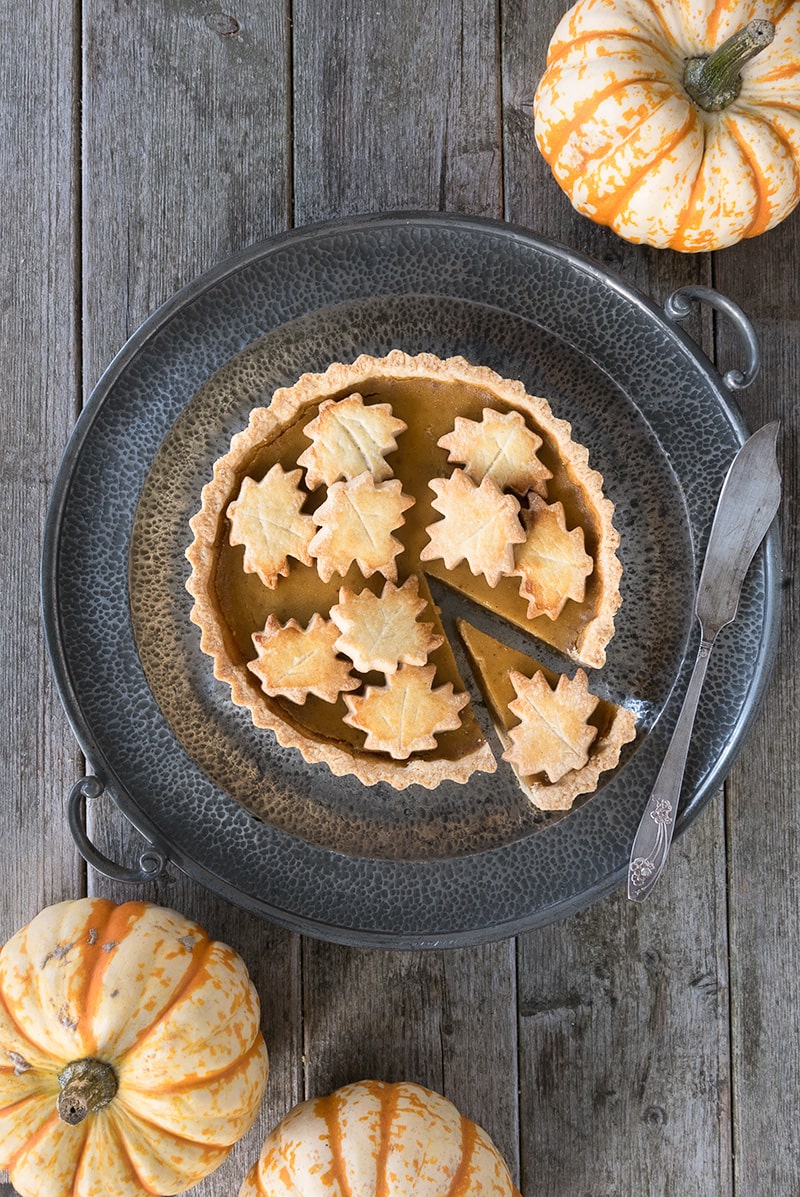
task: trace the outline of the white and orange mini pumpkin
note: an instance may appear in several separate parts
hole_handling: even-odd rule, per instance
[[[631,241],[688,252],[719,249],[772,228],[793,210],[800,199],[800,5],[794,0],[581,0],[563,16],[553,35],[533,105],[536,143],[576,210]]]
[[[476,1123],[461,1115],[449,1100],[412,1082],[388,1083],[371,1080],[347,1085],[324,1097],[303,1102],[288,1113],[267,1138],[260,1157],[244,1181],[237,1197],[367,1197],[519,1197],[502,1157],[486,1133]]]
[[[138,901],[119,905],[96,897],[47,906],[0,950],[0,1167],[6,1168],[21,1197],[135,1197],[181,1192],[216,1168],[255,1119],[267,1081],[268,1063],[257,995],[239,954],[175,911]]]

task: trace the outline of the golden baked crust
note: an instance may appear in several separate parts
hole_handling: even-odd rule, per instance
[[[295,385],[277,390],[268,405],[253,410],[249,423],[217,461],[191,525],[194,538],[186,553],[192,569],[186,586],[194,598],[191,617],[201,630],[201,648],[213,659],[215,676],[229,685],[233,702],[248,708],[256,726],[272,729],[281,744],[295,748],[311,763],[323,762],[337,775],[352,774],[368,785],[383,781],[400,790],[414,783],[431,788],[446,780],[464,782],[476,771],[493,772],[497,763],[474,714],[426,582],[427,573],[544,639],[573,660],[592,666],[603,665],[619,602],[618,536],[612,524],[613,506],[603,493],[602,477],[588,465],[588,449],[572,440],[570,425],[554,416],[546,400],[528,395],[523,385],[457,357],[444,360],[429,354],[411,356],[397,349],[382,359],[363,355],[350,364],[335,363],[322,373],[303,375]],[[434,745],[412,751],[403,759],[367,744],[367,734],[347,720],[369,688],[379,692],[393,671],[362,671],[347,651],[357,640],[350,625],[336,643],[359,678],[359,689],[326,703],[310,690],[305,703],[263,690],[252,666],[265,627],[309,626],[313,617],[330,620],[332,609],[368,590],[379,599],[389,581],[393,593],[416,577],[423,607],[415,606],[420,625],[427,625],[427,657],[398,658],[397,673],[433,667],[431,691],[452,694],[459,717],[431,734]],[[561,614],[530,619],[512,549],[528,535],[517,513],[528,508],[531,496],[562,505],[568,532],[579,529],[592,564],[583,600],[566,599]],[[278,467],[273,476],[305,497],[299,506],[293,497],[291,534],[300,533],[296,552],[279,537],[261,578],[244,567],[248,548],[230,542],[231,517],[241,496]],[[454,524],[457,500],[443,513],[442,497],[457,497],[456,474],[475,492],[492,492],[485,510],[500,516],[505,544],[453,568],[434,556],[444,523]],[[529,498],[500,488],[487,466],[501,444],[498,427],[511,434],[508,467],[497,476],[511,489],[532,483]],[[363,447],[352,453],[351,419],[368,414]],[[342,545],[340,533],[350,523],[366,528],[358,549]],[[536,461],[527,474],[521,466],[521,445],[535,446]],[[294,474],[304,463],[313,475],[300,484]],[[481,445],[481,427],[487,429],[494,445]],[[339,472],[336,457],[347,452],[349,460]],[[465,456],[464,471],[447,462]],[[318,531],[309,539],[307,517]]]

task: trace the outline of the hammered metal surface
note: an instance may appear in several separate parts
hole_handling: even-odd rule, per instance
[[[431,216],[359,220],[300,232],[255,249],[187,288],[140,330],[102,379],[74,434],[54,495],[48,538],[56,557],[44,564],[45,622],[62,695],[87,757],[131,819],[167,846],[176,864],[236,902],[293,928],[344,942],[410,946],[476,942],[549,921],[589,904],[621,882],[633,836],[687,680],[686,650],[695,558],[702,551],[720,484],[745,432],[715,373],[690,341],[646,300],[584,259],[493,222]],[[641,731],[616,775],[590,800],[559,820],[535,819],[506,774],[434,792],[367,787],[307,765],[231,705],[200,649],[185,590],[188,524],[213,461],[275,386],[291,384],[301,372],[391,348],[465,355],[545,395],[591,449],[591,463],[604,474],[622,538],[624,600],[606,667],[591,683],[638,710]],[[762,552],[750,573],[736,624],[723,633],[710,670],[687,772],[682,828],[730,768],[764,690],[777,619],[773,562]]]

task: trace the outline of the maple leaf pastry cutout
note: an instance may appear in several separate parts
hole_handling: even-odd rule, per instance
[[[503,759],[509,761],[521,775],[545,774],[551,783],[557,782],[568,773],[585,766],[589,758],[589,749],[597,734],[597,729],[587,722],[600,700],[588,692],[588,680],[585,672],[580,668],[571,681],[567,675],[561,675],[555,688],[551,688],[541,670],[529,678],[515,670],[510,671],[509,676],[517,696],[509,705],[509,709],[521,722],[509,730],[511,745],[503,754]]]
[[[587,577],[592,573],[594,566],[593,558],[585,552],[583,530],[579,527],[567,530],[563,505],[559,501],[549,505],[536,494],[530,494],[529,507],[520,513],[527,534],[525,541],[514,550],[515,564],[512,573],[521,577],[519,593],[528,603],[528,617],[532,619],[543,614],[554,620],[559,616],[569,598],[581,603],[585,599]]]
[[[477,484],[488,476],[503,490],[511,489],[524,496],[531,490],[543,496],[547,494],[546,483],[553,473],[539,460],[537,454],[542,445],[542,438],[529,429],[521,413],[514,411],[502,413],[487,407],[483,411],[480,423],[460,416],[455,418],[453,431],[440,438],[437,445],[449,451],[449,461],[465,464],[467,475]]]
[[[358,392],[339,400],[326,400],[321,404],[318,416],[303,429],[313,444],[298,457],[298,464],[305,468],[307,485],[313,490],[323,483],[329,486],[340,479],[351,480],[367,470],[378,481],[392,477],[393,471],[385,459],[386,454],[397,449],[396,435],[406,430],[407,424],[392,415],[391,404],[364,405],[363,398]]]
[[[367,588],[357,594],[345,587],[340,589],[339,602],[330,608],[330,616],[341,632],[336,644],[337,650],[350,658],[358,671],[365,673],[375,669],[390,674],[395,672],[399,664],[424,665],[430,652],[443,643],[443,636],[433,632],[434,624],[427,622],[419,622],[418,617],[427,605],[425,599],[420,597],[418,577],[412,575],[399,587],[387,580],[379,597]]]
[[[276,463],[260,481],[245,476],[237,498],[227,507],[227,516],[231,522],[230,545],[243,545],[245,549],[243,567],[246,572],[255,573],[268,588],[275,589],[281,576],[289,574],[289,556],[307,565],[312,565],[308,547],[317,529],[310,515],[299,514],[307,495],[298,488],[303,471],[295,469],[287,473]]]
[[[404,664],[388,677],[386,686],[367,686],[364,695],[343,695],[348,711],[343,722],[366,733],[365,748],[370,751],[388,752],[394,759],[405,759],[413,753],[436,747],[436,733],[458,728],[461,722],[460,711],[470,701],[466,693],[454,694],[451,682],[432,689],[435,665],[417,666]]]
[[[357,563],[365,578],[379,571],[389,580],[396,581],[397,573],[395,558],[404,546],[390,534],[404,523],[403,512],[414,504],[415,499],[403,493],[398,479],[376,483],[371,474],[364,472],[348,482],[338,481],[329,487],[326,500],[314,513],[312,518],[319,528],[309,546],[310,556],[316,559],[319,576],[327,583],[335,572],[344,577],[353,562]]]
[[[477,486],[462,469],[455,469],[450,479],[432,478],[428,484],[437,496],[431,504],[445,518],[428,526],[429,541],[420,554],[420,560],[443,559],[447,568],[452,569],[465,559],[473,575],[483,574],[490,586],[495,587],[500,579],[514,570],[514,545],[524,542],[526,537],[519,519],[520,502],[513,496],[504,494],[491,478],[485,477]]]
[[[335,702],[341,692],[356,689],[362,681],[351,674],[351,662],[338,656],[335,643],[340,631],[334,623],[315,612],[305,629],[292,618],[284,625],[270,613],[264,631],[253,633],[252,638],[258,658],[248,663],[248,668],[258,679],[264,692],[271,697],[284,697],[303,706],[309,693],[329,703]]]

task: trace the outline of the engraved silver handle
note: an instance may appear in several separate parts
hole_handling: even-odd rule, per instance
[[[665,865],[673,835],[682,784],[695,717],[714,639],[702,639],[698,654],[673,734],[637,832],[632,849],[628,874],[628,896],[631,900],[640,901],[647,897],[654,887]]]

